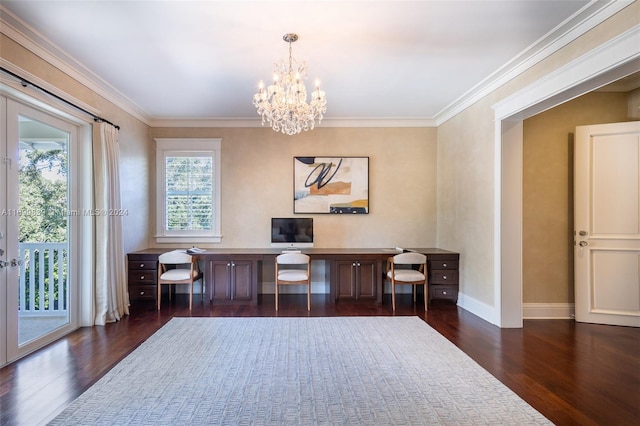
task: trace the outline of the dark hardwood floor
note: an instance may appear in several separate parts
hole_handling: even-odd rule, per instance
[[[426,316],[421,305],[414,306],[404,294],[398,301],[397,315],[417,315],[438,331],[554,423],[561,425],[640,425],[640,329],[576,323],[569,320],[526,320],[523,329],[500,329],[449,302],[435,300]],[[344,316],[393,315],[388,302],[381,306],[362,304],[330,304],[324,295],[313,295],[311,313],[306,312],[306,296],[282,295],[279,313],[274,312],[274,296],[264,295],[259,306],[210,306],[194,299],[194,309],[189,313],[187,300],[178,297],[170,304],[164,303],[161,311],[156,311],[152,304],[132,306],[131,315],[118,322],[102,327],[82,328],[62,339],[0,370],[0,424],[5,425],[33,425],[45,422],[83,392],[123,358],[174,316]]]

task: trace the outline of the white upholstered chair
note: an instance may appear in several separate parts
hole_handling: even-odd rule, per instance
[[[412,285],[413,302],[416,303],[417,286],[421,284],[424,288],[424,306],[426,312],[428,301],[428,287],[426,255],[420,253],[410,252],[406,252],[389,257],[387,265],[387,279],[391,282],[392,300],[392,310],[396,311],[396,285]]]
[[[310,308],[311,280],[310,271],[310,256],[300,253],[284,253],[276,257],[275,274],[276,281],[275,284],[275,310],[278,311],[279,285],[307,285],[307,304],[308,312]]]
[[[157,285],[158,289],[157,302],[157,309],[160,310],[161,302],[162,284],[169,285],[169,301],[171,298],[171,285],[178,284],[186,284],[190,286],[189,297],[189,309],[192,309],[194,282],[201,280],[201,296],[203,295],[204,285],[202,272],[200,271],[198,262],[196,258],[180,250],[176,250],[159,255],[158,263],[158,280]],[[172,268],[167,267],[172,265]]]

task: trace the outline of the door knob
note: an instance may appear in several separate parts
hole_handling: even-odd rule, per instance
[[[588,235],[588,232],[583,230],[581,230],[580,232],[579,230],[579,235],[583,237]]]
[[[579,246],[583,247],[588,246],[588,242],[584,241],[580,241],[579,244]]]
[[[0,260],[0,269],[6,268],[5,267],[9,264],[6,261],[2,260]]]

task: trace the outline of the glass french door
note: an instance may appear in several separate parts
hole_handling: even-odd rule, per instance
[[[77,327],[77,288],[72,242],[74,237],[78,213],[70,208],[75,191],[72,182],[77,126],[57,117],[8,98],[2,97],[2,121],[5,125],[0,146],[0,173],[3,183],[0,188],[0,307],[2,318],[6,318],[0,331],[4,350],[0,354],[0,365],[10,362],[52,341]]]

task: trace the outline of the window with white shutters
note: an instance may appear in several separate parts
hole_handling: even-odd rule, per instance
[[[158,242],[220,242],[219,217],[219,171],[220,139],[156,139],[157,149],[158,200],[156,238]]]

